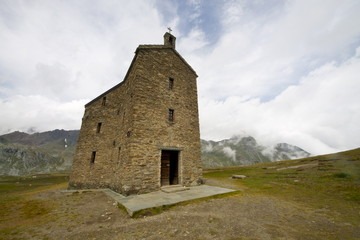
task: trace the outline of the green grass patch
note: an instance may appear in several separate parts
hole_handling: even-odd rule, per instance
[[[117,206],[120,210],[127,214],[128,214],[127,210],[123,205],[118,203]]]
[[[278,162],[260,164],[256,165],[207,170],[204,174],[205,178],[213,179],[219,181],[226,181],[243,189],[245,194],[261,194],[274,196],[289,200],[300,202],[315,208],[326,208],[343,213],[342,215],[360,221],[360,216],[356,213],[360,212],[360,149],[356,149],[348,152],[334,154],[314,157],[303,159]],[[244,179],[231,179],[232,175],[244,175],[248,177]]]
[[[62,188],[67,185],[68,176],[59,174],[61,175],[41,175],[22,177],[0,176],[0,234],[6,239],[13,239],[10,237],[23,229],[29,229],[33,226],[45,223],[51,220],[52,216],[49,214],[54,207],[54,203],[48,201],[31,198],[34,194],[56,188]]]
[[[157,207],[149,208],[140,210],[133,213],[132,218],[138,218],[147,216],[151,216],[159,214],[176,206],[176,204],[172,204],[170,205],[165,205]]]
[[[342,173],[337,173],[333,174],[334,177],[339,178],[345,178],[351,176],[348,174],[344,173],[340,172]]]

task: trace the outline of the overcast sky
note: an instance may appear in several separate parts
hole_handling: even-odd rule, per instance
[[[52,1],[40,0],[0,0],[0,135],[17,130],[29,132],[59,129],[79,129],[84,109],[84,104],[118,83],[122,81],[134,55],[134,51],[139,44],[162,44],[165,31],[169,25],[177,39],[177,50],[198,73],[198,88],[201,134],[204,139],[220,140],[235,135],[252,135],[261,143],[269,144],[285,142],[298,146],[314,154],[322,154],[360,147],[360,0],[241,0],[237,1],[205,0],[180,1],[170,0],[76,0]]]

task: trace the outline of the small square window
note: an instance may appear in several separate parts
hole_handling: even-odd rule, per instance
[[[169,78],[169,90],[172,90],[174,87],[174,79],[173,78]]]
[[[91,155],[91,161],[90,159],[91,164],[94,164],[96,156],[96,151],[93,151]]]
[[[100,133],[102,125],[102,124],[100,121],[97,125],[97,128],[96,132],[99,133]]]
[[[174,120],[174,109],[169,109],[169,116],[168,117],[169,121],[173,122]]]

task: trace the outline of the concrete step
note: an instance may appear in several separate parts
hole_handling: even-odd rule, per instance
[[[188,190],[191,188],[180,185],[169,185],[167,186],[163,186],[161,187],[161,191],[165,192],[166,193],[170,193],[179,192],[183,191]]]

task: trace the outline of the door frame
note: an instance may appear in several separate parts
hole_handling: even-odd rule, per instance
[[[165,186],[169,186],[173,184],[170,184],[170,171],[169,174],[169,185],[162,185],[162,165],[161,167],[162,161],[162,155],[163,151],[168,151],[177,152],[177,173],[178,183],[176,184],[182,185],[182,155],[181,153],[183,149],[181,148],[176,148],[170,147],[172,148],[166,147],[161,147],[163,148],[159,148],[160,152],[159,165],[159,178],[158,176],[159,181],[159,185],[160,187]],[[170,165],[169,167],[169,172],[170,170]]]

